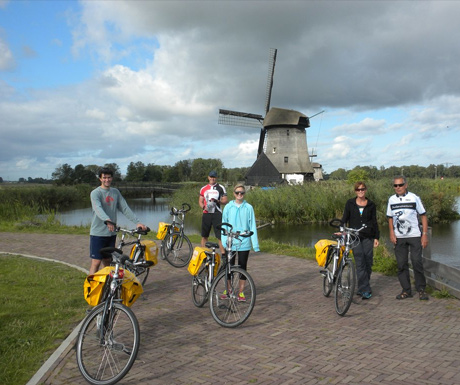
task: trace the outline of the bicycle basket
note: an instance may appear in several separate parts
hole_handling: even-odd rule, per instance
[[[158,255],[158,248],[155,242],[153,241],[148,240],[146,241],[141,241],[142,245],[144,245],[145,249],[145,259],[148,261],[152,261],[154,266],[155,265],[156,265],[158,261],[157,257]],[[133,245],[131,249],[130,255],[130,259],[134,259],[137,248],[137,245]]]
[[[337,241],[330,240],[326,239],[322,239],[324,240],[320,240],[315,244],[316,254],[316,260],[319,266],[324,267],[325,267],[327,259],[328,253],[329,248],[332,246],[336,246],[337,245]]]
[[[108,276],[114,271],[113,267],[108,266],[100,270],[94,274],[86,277],[84,283],[84,298],[90,306],[95,306],[99,304],[101,299],[104,287]],[[124,277],[122,287],[122,301],[124,305],[131,306],[143,292],[142,286],[134,274],[124,268]]]
[[[211,253],[212,251],[208,248],[199,247],[195,247],[193,254],[188,266],[188,270],[191,275],[195,276],[198,272],[203,262],[206,258],[206,252]],[[216,275],[220,264],[220,255],[216,252],[215,259],[214,275]]]

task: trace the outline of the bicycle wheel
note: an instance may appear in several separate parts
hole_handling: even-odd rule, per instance
[[[323,294],[325,297],[329,297],[333,287],[333,282],[329,279],[328,275],[327,275],[323,277]]]
[[[248,319],[255,305],[256,297],[256,290],[254,282],[251,276],[244,270],[238,267],[230,267],[230,279],[227,279],[227,275],[225,270],[218,274],[211,287],[210,292],[210,307],[211,313],[215,321],[220,325],[224,327],[232,328],[240,325]],[[246,280],[244,289],[245,301],[240,301],[238,297],[241,278],[245,276]]]
[[[333,282],[332,275],[329,269],[328,270],[328,266],[332,266],[335,257],[338,252],[335,248],[330,254],[328,251],[328,254],[325,266],[326,274],[323,278],[323,294],[325,297],[329,297],[333,287]]]
[[[113,303],[112,309],[106,314],[105,326],[100,325],[104,312],[104,303],[97,306],[86,318],[78,334],[76,351],[78,367],[85,380],[94,385],[109,385],[114,384],[123,378],[131,368],[136,358],[139,347],[140,335],[138,322],[133,312],[127,307],[118,303]]]
[[[207,293],[205,284],[208,271],[206,267],[203,267],[197,275],[192,277],[192,298],[194,305],[198,307],[202,307],[206,302],[208,298],[208,293]]]
[[[193,249],[190,241],[187,236],[178,232],[173,232],[166,235],[164,242],[164,255],[167,261],[173,266],[178,268],[186,266],[189,262],[192,256]]]
[[[352,259],[347,258],[340,267],[336,281],[335,290],[335,305],[336,311],[339,315],[344,316],[348,310],[352,302],[354,292],[355,288],[356,278],[356,273]]]

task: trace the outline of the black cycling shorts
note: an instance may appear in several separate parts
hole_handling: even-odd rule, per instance
[[[210,234],[211,228],[214,228],[214,233],[217,239],[221,240],[221,232],[216,228],[217,226],[218,225],[222,223],[222,213],[220,212],[217,212],[213,213],[204,213],[202,217],[202,221],[201,236],[205,238],[208,238]]]

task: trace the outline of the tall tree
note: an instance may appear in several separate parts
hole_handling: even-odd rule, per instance
[[[52,179],[56,185],[69,185],[73,184],[74,180],[74,171],[72,167],[68,164],[66,163],[56,168],[54,172],[52,174]]]

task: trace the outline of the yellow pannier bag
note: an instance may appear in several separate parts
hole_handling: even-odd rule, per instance
[[[154,241],[146,240],[148,241],[143,241],[141,242],[142,244],[145,248],[145,253],[144,253],[146,261],[152,261],[154,266],[155,265],[156,265],[158,261],[157,257],[158,255],[158,248],[155,242]],[[133,246],[130,253],[130,259],[133,259],[135,256],[137,245],[133,245]]]
[[[326,263],[328,254],[329,247],[333,246],[337,246],[337,241],[336,241],[325,239],[321,240],[320,240],[315,244],[316,254],[316,260],[319,266],[324,267]]]
[[[84,298],[90,306],[95,306],[99,304],[102,296],[105,284],[109,275],[114,272],[114,267],[109,266],[100,270],[94,274],[86,276],[84,283]],[[124,270],[124,275],[122,287],[122,303],[127,306],[131,306],[143,292],[142,286],[136,276],[131,272],[125,269]]]
[[[159,222],[157,234],[157,238],[161,240],[163,240],[165,237],[168,230],[168,228],[170,225],[170,224],[163,222]]]
[[[171,224],[170,224],[163,222],[159,222],[158,230],[157,233],[157,237],[159,240],[163,240],[165,237]],[[174,228],[174,231],[179,232],[179,229],[176,225]]]
[[[201,266],[201,265],[207,256],[205,252],[212,253],[211,249],[202,247],[195,247],[193,254],[188,266],[188,270],[191,275],[197,275]],[[215,259],[214,275],[216,275],[220,264],[220,255],[216,252]]]

